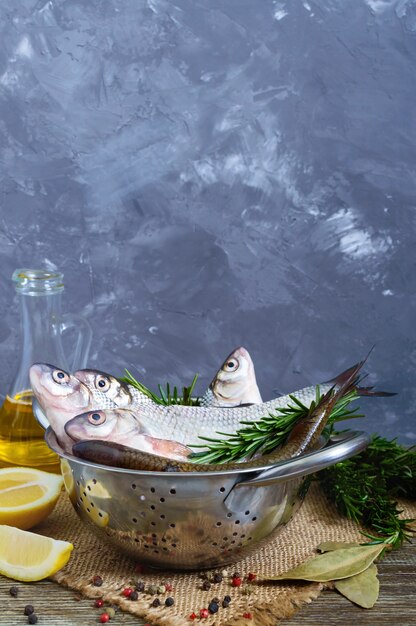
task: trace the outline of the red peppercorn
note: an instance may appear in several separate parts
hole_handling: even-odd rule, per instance
[[[96,599],[94,603],[94,606],[97,608],[101,608],[103,606],[104,602],[102,599]]]
[[[203,618],[207,618],[209,614],[208,609],[205,608],[200,610],[200,617]]]
[[[236,577],[232,579],[232,583],[231,583],[233,587],[237,587],[241,586],[242,582],[242,579],[238,577]]]
[[[124,589],[123,588],[122,595],[127,598],[132,594],[133,590],[132,588],[128,587]]]
[[[165,584],[165,588],[166,592],[170,592],[173,591],[173,586],[170,584]]]
[[[243,614],[243,617],[247,619],[252,619],[253,615],[252,617],[252,613],[248,612],[247,612]]]
[[[195,620],[197,617],[197,615],[194,611],[189,617],[190,620]]]
[[[254,581],[257,577],[257,575],[253,573],[250,572],[248,575],[248,580],[250,581]]]
[[[103,580],[100,575],[95,575],[92,580],[93,585],[96,586],[102,586],[103,582]]]
[[[100,623],[107,623],[110,619],[110,617],[108,613],[105,613],[101,614],[99,619]]]

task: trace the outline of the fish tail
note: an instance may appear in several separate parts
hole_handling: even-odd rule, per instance
[[[318,412],[325,407],[325,416],[328,417],[337,402],[348,393],[353,390],[357,390],[359,381],[362,379],[360,372],[368,357],[368,356],[361,361],[346,370],[334,379],[327,383],[334,383],[321,399],[313,410],[313,413]]]
[[[371,349],[365,358],[326,382],[326,384],[331,384],[337,388],[342,387],[347,381],[351,382],[351,377],[357,376],[356,380],[352,385],[349,390],[354,389],[359,396],[378,397],[387,397],[396,395],[396,392],[391,392],[374,390],[374,387],[367,387],[359,386],[359,382],[361,382],[366,376],[358,376],[358,372],[359,372],[367,360],[373,349],[372,347]]]

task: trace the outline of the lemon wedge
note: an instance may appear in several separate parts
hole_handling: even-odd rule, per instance
[[[0,468],[0,524],[10,525],[22,529],[28,529],[37,524],[51,512],[55,505],[61,490],[63,482],[62,476],[30,468],[20,467]]]
[[[9,526],[3,524],[0,528],[0,574],[21,581],[37,581],[52,575],[66,565],[74,546],[70,543],[50,538]]]

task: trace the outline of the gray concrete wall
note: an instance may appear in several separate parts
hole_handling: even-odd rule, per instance
[[[5,395],[18,354],[18,316],[10,277],[15,267],[39,267],[51,261],[66,274],[65,309],[87,315],[95,333],[90,365],[116,373],[135,367],[148,386],[168,380],[186,383],[199,371],[201,392],[227,353],[241,343],[252,353],[264,398],[325,380],[361,358],[376,343],[367,367],[372,383],[400,392],[396,398],[362,401],[367,428],[408,443],[416,441],[415,314],[416,1],[412,0],[286,0],[88,0],[1,0],[0,11],[0,394]]]

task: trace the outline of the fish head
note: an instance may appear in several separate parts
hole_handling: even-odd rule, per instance
[[[243,347],[238,347],[227,357],[211,383],[210,388],[216,400],[224,405],[235,406],[240,404],[253,403],[260,403],[262,400],[257,385],[254,367],[252,360],[247,350]]]
[[[30,367],[29,374],[30,382],[34,395],[56,434],[60,441],[64,435],[64,424],[67,420],[88,408],[90,400],[90,394],[87,387],[78,379],[65,371],[53,365],[42,363],[35,363]]]
[[[126,384],[120,381],[115,377],[102,371],[90,369],[84,369],[75,371],[74,376],[80,380],[88,389],[93,400],[93,405],[101,408],[126,407],[132,404],[133,399],[128,387]]]
[[[65,424],[65,431],[68,436],[75,441],[90,439],[96,439],[116,441],[124,441],[125,437],[130,437],[142,433],[147,432],[143,427],[133,412],[127,409],[108,409],[90,410],[74,417]]]
[[[90,395],[87,387],[79,380],[74,376],[55,366],[44,363],[35,363],[30,367],[29,374],[30,382],[32,390],[42,409],[49,419],[49,414],[54,411],[70,412],[72,416],[81,410],[87,407],[90,399]]]

